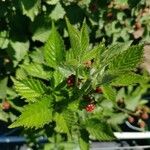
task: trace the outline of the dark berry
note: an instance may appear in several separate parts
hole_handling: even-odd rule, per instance
[[[126,106],[123,98],[118,100],[117,101],[117,105],[122,108],[126,108],[124,107]]]
[[[135,119],[131,116],[128,117],[128,122],[130,123],[134,123]]]
[[[91,104],[93,103],[89,104],[88,104],[85,109],[86,109],[87,112],[92,112],[95,108],[95,104]]]
[[[71,75],[67,78],[67,82],[66,80],[67,84],[67,86],[70,87],[74,86],[75,82],[75,75]]]
[[[98,87],[97,87],[95,91],[96,93],[101,94],[102,92],[102,88]]]
[[[111,12],[107,14],[108,19],[109,18],[112,18],[113,16],[113,14]]]
[[[2,104],[2,109],[4,110],[8,110],[11,106],[9,102],[8,101],[4,101]]]
[[[95,4],[97,3],[92,3],[94,4],[91,4],[89,8],[92,12],[96,12],[98,9],[97,5]]]
[[[143,113],[142,115],[141,113],[141,118],[145,120],[149,118],[149,117],[148,113]]]

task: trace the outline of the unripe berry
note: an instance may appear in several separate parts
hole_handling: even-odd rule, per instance
[[[95,91],[96,93],[101,94],[102,92],[102,88],[98,87],[97,87]]]
[[[143,113],[142,115],[141,113],[141,118],[145,120],[149,118],[149,117],[148,113]]]
[[[134,123],[135,119],[131,116],[128,117],[128,122],[130,123]]]
[[[146,125],[144,121],[140,121],[139,123],[138,121],[138,125],[141,127],[139,128],[145,128]]]
[[[9,102],[8,101],[4,101],[2,104],[2,109],[4,110],[8,110],[11,106]]]

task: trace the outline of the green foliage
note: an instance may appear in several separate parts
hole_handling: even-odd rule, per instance
[[[27,79],[20,81],[13,79],[14,81],[15,88],[16,90],[19,94],[20,95],[24,98],[25,98],[29,101],[35,101],[36,99],[37,98],[44,94],[47,90],[46,86],[40,81],[35,79],[30,78],[32,79]]]
[[[16,90],[20,96],[26,100],[29,104],[26,105],[18,119],[10,126],[11,128],[16,127],[23,126],[26,128],[44,128],[46,123],[54,133],[65,134],[68,141],[78,142],[80,149],[89,149],[89,143],[91,139],[104,140],[112,140],[116,137],[113,135],[112,128],[118,129],[118,125],[122,123],[127,116],[123,111],[119,113],[121,117],[117,116],[115,109],[122,110],[116,103],[118,96],[117,91],[114,86],[121,86],[119,85],[127,86],[131,84],[143,84],[147,80],[141,82],[142,76],[137,74],[134,72],[135,68],[140,62],[143,55],[143,47],[140,45],[130,47],[131,42],[123,44],[118,44],[108,47],[107,47],[102,43],[96,46],[90,46],[88,32],[86,23],[84,22],[80,30],[71,25],[68,19],[66,19],[69,33],[71,47],[69,47],[66,51],[64,47],[64,42],[53,24],[50,36],[42,49],[44,51],[37,50],[30,54],[20,67],[19,71],[16,75],[17,79],[13,79]],[[127,70],[127,75],[121,72]],[[108,108],[105,105],[111,103]],[[49,145],[48,147],[53,147],[53,145]],[[30,57],[32,61],[28,61]],[[133,108],[128,110],[133,111]],[[116,75],[113,74],[117,71]],[[91,64],[86,64],[88,62]],[[108,55],[110,51],[110,55]]]
[[[141,50],[143,46],[142,45],[140,46],[133,46],[128,49],[122,53],[112,60],[111,64],[110,65],[110,69],[116,71],[116,72],[119,71],[127,71],[132,69],[136,67],[137,65],[141,60],[143,55],[143,51],[141,51]]]
[[[64,55],[61,54],[65,54],[64,51],[64,47],[63,42],[59,34],[56,30],[55,26],[53,24],[52,29],[52,31],[50,36],[47,42],[44,47],[44,53],[45,59],[48,65],[51,67],[55,68],[59,62],[60,63],[64,58]]]
[[[112,140],[116,137],[114,137],[111,129],[105,122],[102,122],[97,119],[91,119],[86,122],[86,127],[89,132],[90,133],[92,137],[96,138],[96,139],[104,141],[105,139],[105,141],[108,140]]]
[[[48,96],[50,97],[42,97],[42,100],[38,100],[38,102],[36,103],[29,104],[27,107],[26,105],[21,115],[16,122],[15,122],[9,127],[12,128],[20,126],[23,126],[27,128],[31,128],[35,127],[36,128],[40,128],[52,121],[52,114],[53,110],[52,105],[53,100],[52,97]]]

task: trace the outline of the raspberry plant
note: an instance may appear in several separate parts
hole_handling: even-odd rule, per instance
[[[44,128],[48,125],[54,133],[66,134],[68,141],[72,141],[79,144],[81,149],[85,150],[90,148],[90,139],[105,140],[112,140],[116,138],[113,134],[114,126],[111,122],[103,113],[105,106],[111,104],[114,110],[124,110],[117,105],[117,92],[116,87],[132,85],[137,83],[141,84],[145,81],[144,77],[136,73],[136,68],[141,61],[143,56],[143,45],[138,45],[130,46],[131,42],[116,44],[108,47],[107,48],[103,42],[96,45],[96,46],[89,44],[89,38],[87,25],[84,20],[81,30],[79,30],[71,25],[67,18],[66,20],[70,41],[70,48],[66,47],[62,38],[56,29],[54,22],[52,25],[51,33],[45,45],[41,48],[30,53],[27,58],[17,71],[16,74],[16,78],[12,78],[16,90],[21,97],[26,100],[27,104],[22,111],[22,113],[13,124],[10,125],[10,128],[18,127],[22,126],[26,128],[33,128],[37,129]],[[90,65],[86,66],[90,61]]]

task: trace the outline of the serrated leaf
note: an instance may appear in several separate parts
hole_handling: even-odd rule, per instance
[[[99,54],[103,47],[103,44],[101,43],[97,46],[96,46],[91,50],[87,50],[85,54],[83,55],[82,62],[87,62],[85,61],[91,60],[99,56]],[[100,58],[101,57],[97,58],[100,59]]]
[[[68,19],[66,19],[67,26],[69,34],[71,46],[72,49],[71,50],[73,51],[73,55],[76,60],[80,60],[81,54],[80,56],[81,52],[81,36],[79,31],[71,25]]]
[[[86,128],[92,137],[96,138],[97,140],[104,141],[111,140],[115,139],[115,138],[111,129],[109,125],[104,122],[102,122],[97,119],[93,119],[95,118],[91,119],[90,119],[86,121]]]
[[[79,141],[80,149],[83,150],[89,150],[89,136],[88,132],[84,129],[82,129],[81,131],[80,129],[80,134]]]
[[[127,114],[123,113],[119,113],[115,114],[112,114],[108,120],[107,121],[108,123],[112,125],[116,125],[124,123],[124,120],[129,116]]]
[[[13,128],[21,126],[28,128],[40,128],[52,121],[52,116],[53,118],[52,114],[53,110],[52,105],[52,97],[43,97],[42,99],[37,101],[37,102],[30,104],[26,106],[25,107],[22,113],[19,117],[14,123],[9,126],[9,128]]]
[[[49,66],[54,68],[60,63],[64,60],[65,54],[63,41],[61,37],[57,31],[53,23],[52,27],[52,31],[49,38],[44,47],[44,56],[46,61]]]
[[[104,85],[103,84],[102,89],[104,95],[107,99],[112,101],[113,103],[116,99],[116,93],[115,89],[114,89],[109,85]]]
[[[145,80],[143,76],[133,73],[129,73],[121,75],[112,82],[111,85],[116,86],[127,86],[133,84],[140,83]]]
[[[122,53],[128,49],[132,42],[133,41],[131,41],[124,43],[120,43],[114,44],[110,46],[102,53],[100,57],[101,57],[101,59],[104,64],[106,63],[106,64],[110,63],[110,62],[113,58],[118,56],[118,55]]]
[[[29,76],[38,77],[36,78],[46,79],[47,80],[48,78],[49,80],[52,75],[52,71],[50,71],[50,67],[48,71],[48,67],[41,64],[34,63],[30,63],[30,64],[23,65],[22,68],[27,72]]]
[[[20,2],[23,12],[24,15],[28,16],[31,20],[32,21],[34,21],[35,16],[37,16],[39,12],[41,4],[41,0],[34,0],[30,1],[26,0],[20,0]]]
[[[125,51],[113,59],[112,62],[111,61],[109,68],[110,66],[110,70],[115,70],[119,71],[132,70],[138,65],[141,60],[143,56],[143,45],[138,46],[138,45],[134,46],[133,46],[129,48],[127,48],[129,49]]]
[[[71,127],[75,124],[73,123],[76,122],[75,116],[73,112],[67,109],[68,110],[65,110],[61,113],[55,113],[56,129],[55,127],[56,131],[63,133],[68,133],[66,134],[70,135],[70,131]]]
[[[81,30],[81,46],[82,52],[81,50],[81,55],[84,55],[86,51],[87,49],[88,51],[89,45],[89,37],[87,25],[85,21],[84,20]]]
[[[19,80],[26,79],[27,78],[27,74],[24,69],[20,66],[21,67],[17,69],[16,72],[16,79]]]
[[[54,81],[55,83],[54,82],[55,86],[56,87],[63,81],[64,77],[63,73],[62,75],[58,70],[56,71],[55,71],[53,75],[54,79]]]
[[[40,81],[35,79],[29,78],[30,79],[25,79],[20,81],[18,80],[13,79],[13,80],[15,87],[16,90],[20,96],[26,99],[28,100],[26,101],[35,101],[36,98],[39,97],[44,94],[47,90],[46,86],[41,82]]]

